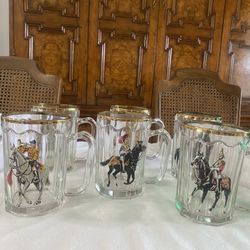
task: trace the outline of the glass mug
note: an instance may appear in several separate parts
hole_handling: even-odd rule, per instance
[[[242,164],[249,140],[249,132],[241,128],[234,127],[230,125],[224,125],[220,123],[212,122],[199,122],[192,121],[182,123],[181,128],[182,133],[181,140],[181,148],[182,156],[180,159],[179,170],[177,180],[176,207],[182,215],[191,219],[196,222],[207,224],[216,225],[224,224],[232,219],[235,207],[236,196],[238,187]],[[209,135],[210,141],[204,139]]]
[[[161,160],[164,156],[166,150],[164,148],[164,144],[162,144],[162,139],[158,136],[154,136],[154,138],[149,138],[148,148],[146,156],[146,163],[144,169],[144,181],[147,183],[155,183],[161,181],[163,178],[167,169],[167,165],[157,164],[154,165],[160,166],[158,168],[154,166],[154,168],[150,167],[152,164],[151,160],[154,160],[154,162]],[[112,113],[124,114],[133,113],[144,114],[144,115],[149,117],[150,119],[150,110],[144,107],[139,106],[119,105],[112,105],[110,109],[111,114]],[[153,118],[151,125],[151,129],[164,129],[165,126],[162,120],[155,118],[154,120]]]
[[[127,113],[113,113],[109,111],[105,111],[97,114],[97,151],[96,186],[97,191],[101,194],[115,198],[131,198],[135,197],[141,193],[143,185],[145,153],[148,143],[148,137],[155,135],[160,135],[163,139],[163,143],[166,147],[168,149],[161,162],[164,167],[160,169],[164,169],[167,163],[166,160],[170,152],[171,137],[169,135],[164,129],[150,130],[151,124],[155,121],[147,115],[140,113],[133,112]],[[161,175],[164,176],[164,170]]]
[[[5,191],[5,208],[8,212],[19,215],[30,216],[41,215],[61,206],[64,199],[64,192],[66,175],[68,143],[70,139],[71,127],[71,121],[69,117],[56,114],[50,114],[29,112],[31,113],[21,113],[2,116],[3,141],[4,147],[4,169]],[[92,168],[94,161],[93,153],[95,149],[94,139],[91,135],[85,132],[81,132],[78,136],[88,141],[90,148],[90,154],[88,158],[88,168]],[[85,180],[89,176],[82,176]],[[53,159],[51,161],[51,155],[53,155]]]
[[[86,162],[86,158],[80,159],[76,157],[77,147],[77,143],[79,126],[85,124],[89,124],[91,127],[91,132],[92,136],[95,136],[96,127],[96,123],[94,119],[90,117],[80,118],[80,111],[78,107],[74,105],[66,104],[50,104],[40,103],[34,106],[30,109],[35,112],[55,113],[57,114],[69,116],[71,120],[72,125],[70,135],[68,154],[67,161],[67,168],[68,174],[66,184],[65,191],[67,195],[73,195],[77,192],[82,192],[87,185],[82,178],[82,171],[86,175],[90,177],[85,180],[90,180],[92,173],[92,169],[86,168],[84,163],[82,162]],[[78,147],[83,150],[85,149],[85,144],[83,148]],[[71,181],[72,178],[75,181]],[[76,171],[78,174],[77,176]]]
[[[218,115],[213,115],[204,113],[194,112],[179,112],[175,114],[174,125],[174,130],[173,143],[172,154],[171,175],[175,177],[176,177],[178,172],[178,167],[180,156],[180,150],[181,136],[181,132],[180,127],[181,129],[181,124],[185,121],[193,121],[191,120],[198,121],[202,121],[206,122],[207,121],[218,122],[222,122],[222,117]]]
[[[236,209],[242,210],[245,211],[250,212],[250,177],[249,179],[250,173],[250,147],[248,147],[244,160],[242,168],[242,173],[239,182],[238,193],[236,201]]]

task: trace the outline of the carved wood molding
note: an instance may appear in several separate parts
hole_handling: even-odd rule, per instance
[[[54,5],[52,0],[50,4],[49,5],[46,1],[44,4],[44,0],[38,0],[30,2],[32,1],[30,0],[24,0],[24,12],[32,14],[43,14],[45,10],[46,11],[56,12],[60,12],[62,16],[69,17],[79,17],[80,4],[80,0],[67,0],[68,5],[69,3],[68,7],[66,3],[64,4],[65,0],[64,2],[59,4],[59,6],[58,7],[58,2],[54,1],[55,2]],[[69,5],[71,5],[73,10],[71,11],[69,11],[69,7],[71,7]]]
[[[235,58],[236,56],[233,48],[235,44],[239,49],[250,49],[250,45],[247,45],[244,40],[229,40],[229,44],[228,55],[230,56],[230,60],[229,77],[229,83],[232,84],[238,84],[233,81],[234,70],[235,60]]]
[[[173,48],[170,43],[171,43],[171,39],[176,41],[177,46],[178,45],[184,45],[191,46],[194,48],[201,46],[203,42],[204,43],[206,44],[206,49],[202,50],[203,54],[204,55],[201,55],[202,58],[200,68],[207,69],[207,66],[208,56],[212,54],[213,46],[213,38],[196,37],[194,38],[185,38],[181,35],[166,35],[165,40],[165,48],[164,48],[167,54],[166,80],[167,79],[168,81],[171,77],[172,65]],[[184,67],[192,67],[192,65],[187,65]],[[183,53],[185,52],[184,50]]]
[[[187,16],[179,17],[180,18],[175,18],[177,15],[177,4],[178,0],[172,0],[172,7],[167,9],[167,26],[178,27],[182,27],[186,24],[190,24],[199,27],[197,28],[208,29],[214,29],[215,23],[215,13],[213,13],[213,8],[214,0],[207,0],[207,7],[206,12],[207,12],[205,17],[207,20],[208,25],[204,24],[204,21],[200,20],[195,20],[194,17],[195,10],[194,10],[189,7],[188,6],[185,10],[187,14]],[[199,8],[200,2],[201,1],[193,1],[195,5],[196,3]],[[185,3],[189,4],[193,2],[187,1]],[[166,5],[165,0],[163,4],[164,5]]]
[[[69,54],[68,59],[69,57],[68,66],[68,81],[71,85],[72,86],[72,90],[71,91],[63,90],[63,94],[71,94],[76,95],[77,93],[77,87],[78,83],[77,80],[74,75],[75,61],[75,44],[79,44],[79,27],[77,26],[62,25],[59,27],[53,27],[45,26],[41,23],[29,23],[25,21],[24,26],[25,26],[24,31],[25,31],[24,38],[26,40],[28,40],[28,51],[29,59],[34,59],[34,55],[35,53],[34,46],[35,38],[33,34],[32,34],[30,30],[31,28],[35,28],[38,33],[47,33],[65,35],[67,30],[73,34],[69,40]],[[64,77],[64,81],[66,80]]]
[[[124,6],[124,2],[120,1],[116,1],[112,6],[109,5],[111,5],[113,1],[109,0],[99,0],[99,19],[102,20],[116,20],[117,18],[118,17],[123,18],[127,18],[131,19],[132,23],[143,24],[149,24],[149,11],[150,7],[147,2],[147,0],[141,0],[141,6],[137,6],[139,11],[143,12],[143,18],[139,18],[139,13],[136,14],[132,12],[135,11],[136,7],[131,5],[136,4],[136,2],[132,0],[126,0],[126,4],[130,5],[130,11],[120,10],[119,9],[119,4],[121,4],[121,6]],[[157,3],[157,1],[152,2],[152,8],[153,6],[154,8]],[[110,13],[106,13],[108,9],[110,9]],[[111,9],[113,6],[113,10]]]
[[[144,52],[147,48],[148,44],[148,33],[133,32],[125,34],[120,34],[115,31],[117,30],[102,30],[98,29],[98,39],[97,43],[100,48],[100,77],[98,81],[96,81],[96,97],[111,98],[115,95],[126,95],[130,99],[139,99],[143,98],[144,88],[144,84],[142,80],[142,70],[143,66]],[[103,87],[110,85],[110,81],[108,84],[105,78],[107,50],[108,43],[112,40],[117,41],[122,41],[124,42],[129,41],[142,42],[138,46],[137,66],[135,80],[136,78],[135,86],[135,90],[137,89],[138,93],[137,94],[131,89],[123,92],[119,91],[118,92],[113,89],[109,88],[103,92]],[[124,59],[121,54],[118,58],[116,55],[116,59],[111,63],[115,63],[112,68],[120,73],[119,70],[119,64],[124,70],[124,65],[129,65],[125,57]],[[130,56],[131,50],[125,52],[128,53],[128,57]],[[120,77],[125,77],[125,74],[120,74]],[[104,38],[104,34],[107,36]],[[118,82],[119,85],[119,79]]]

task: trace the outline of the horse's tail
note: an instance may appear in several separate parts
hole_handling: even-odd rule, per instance
[[[100,165],[105,166],[110,162],[113,157],[112,155],[111,157],[104,161],[100,162]]]

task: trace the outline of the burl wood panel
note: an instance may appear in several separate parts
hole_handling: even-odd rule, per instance
[[[118,17],[129,18],[135,23],[147,23],[149,22],[148,13],[149,15],[149,10],[147,2],[150,2],[146,0],[128,0],[124,1],[110,0],[102,0],[101,2],[100,0],[99,17],[100,19],[105,20],[115,19]]]
[[[224,10],[224,0],[207,0],[197,1],[193,0],[189,1],[181,0],[172,0],[168,2],[164,1],[159,10],[159,16],[158,31],[156,62],[157,62],[155,70],[155,80],[170,79],[178,68],[201,68],[216,71],[218,70],[219,60],[219,54],[222,31],[223,17],[221,14]]]
[[[249,83],[247,80],[250,76],[250,25],[249,18],[250,20],[250,0],[237,0],[235,6],[235,11],[232,17],[231,32],[230,36],[228,53],[230,56],[229,81],[230,83],[235,84],[241,87],[242,89],[243,98],[250,98],[250,92]]]
[[[79,7],[80,5],[79,0],[24,0],[24,8],[25,12],[30,13],[42,13],[46,10],[49,10],[58,11],[64,16],[70,16],[79,17]]]
[[[147,34],[138,34],[134,33],[128,34],[116,34],[114,30],[110,32],[103,30],[104,31],[99,30],[99,39],[98,43],[101,48],[101,58],[100,79],[98,82],[96,95],[102,97],[107,97],[111,96],[115,94],[126,94],[130,98],[140,98],[143,90],[143,84],[141,78],[141,74],[143,59],[143,55],[147,45],[148,40],[147,38]]]
[[[60,76],[63,78],[63,93],[71,93],[76,91],[77,80],[74,77],[74,56],[75,44],[79,39],[79,32],[77,32],[78,27],[68,27],[66,28],[62,26],[60,30],[54,27],[49,27],[43,28],[41,24],[31,24],[25,23],[26,31],[25,37],[29,42],[29,58],[37,60],[41,69],[47,74],[52,74]]]
[[[88,66],[88,77],[87,86],[88,96],[87,103],[94,105],[129,104],[150,106],[153,87],[153,79],[155,44],[156,41],[158,9],[155,2],[144,0],[127,1],[109,0],[103,0],[99,1],[90,1],[90,28],[91,32],[89,42],[89,56],[92,62]]]
[[[166,44],[166,49],[168,52],[167,60],[167,65],[172,65],[167,68],[167,72],[166,79],[170,79],[174,72],[179,68],[207,68],[207,57],[212,50],[212,45],[211,41],[207,40],[203,40],[203,41],[199,38],[195,40],[188,39],[186,40],[180,36],[176,38],[174,36],[172,39],[167,37]]]
[[[212,11],[213,5],[214,0],[210,0],[188,1],[184,1],[172,0],[172,4],[171,9],[168,9],[168,22],[167,20],[168,25],[175,26],[182,26],[186,24],[192,24],[199,27],[206,28],[214,28],[214,19],[215,15]]]

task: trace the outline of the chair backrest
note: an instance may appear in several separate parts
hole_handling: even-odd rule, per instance
[[[57,76],[53,75],[48,75],[44,74],[38,69],[35,61],[26,58],[10,57],[1,56],[0,59],[0,113],[6,114],[7,113],[16,112],[29,111],[32,105],[43,102],[44,103],[59,103],[61,94],[62,83],[62,79]]]
[[[221,115],[223,119],[223,122],[236,125],[239,125],[241,101],[241,90],[239,86],[228,84],[221,81],[216,72],[209,71],[201,69],[179,69],[171,80],[162,80],[157,82],[154,90],[155,94],[155,101],[154,106],[155,116],[161,118],[165,124],[166,128],[171,135],[173,135],[174,121],[174,117],[177,112],[200,112],[215,115]]]

